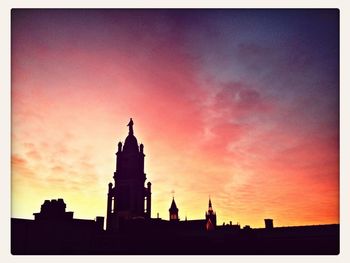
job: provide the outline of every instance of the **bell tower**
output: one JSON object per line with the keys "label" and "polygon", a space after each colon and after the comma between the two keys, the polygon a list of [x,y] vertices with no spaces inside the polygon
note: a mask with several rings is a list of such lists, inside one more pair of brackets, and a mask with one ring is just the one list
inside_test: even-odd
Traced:
{"label": "bell tower", "polygon": [[116,169],[113,178],[115,184],[109,183],[108,188],[107,213],[107,230],[117,230],[120,222],[126,220],[137,218],[142,218],[149,219],[151,216],[151,183],[147,182],[147,188],[145,187],[146,175],[144,172],[144,157],[145,157],[143,144],[138,145],[137,139],[134,135],[133,125],[134,125],[133,121],[131,118],[128,124],[129,132],[125,140],[124,145],[120,142],[118,144],[118,149],[116,155]]}

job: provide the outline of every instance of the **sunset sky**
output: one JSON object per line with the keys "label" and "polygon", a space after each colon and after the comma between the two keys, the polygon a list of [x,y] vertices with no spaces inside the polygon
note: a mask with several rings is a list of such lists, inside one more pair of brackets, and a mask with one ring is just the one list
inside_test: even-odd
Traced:
{"label": "sunset sky", "polygon": [[146,177],[152,182],[152,216],[167,219],[174,190],[180,218],[197,219],[204,218],[210,194],[219,224],[230,222],[262,228],[265,218],[273,218],[275,226],[339,223],[339,31],[337,10],[71,10],[14,10],[12,12],[11,33],[12,85],[12,217],[33,218],[33,213],[38,212],[45,199],[64,198],[68,211],[73,211],[75,218],[93,218],[106,215],[108,182],[113,182],[117,144],[127,136],[129,118],[133,117],[135,137],[144,144]]}

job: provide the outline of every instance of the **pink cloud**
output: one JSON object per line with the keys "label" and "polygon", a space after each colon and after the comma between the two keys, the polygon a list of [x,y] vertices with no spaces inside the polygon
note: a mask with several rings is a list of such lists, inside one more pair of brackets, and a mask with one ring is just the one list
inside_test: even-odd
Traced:
{"label": "pink cloud", "polygon": [[12,165],[18,166],[16,165],[21,166],[27,164],[27,161],[24,159],[16,155],[12,155],[11,157],[11,161]]}

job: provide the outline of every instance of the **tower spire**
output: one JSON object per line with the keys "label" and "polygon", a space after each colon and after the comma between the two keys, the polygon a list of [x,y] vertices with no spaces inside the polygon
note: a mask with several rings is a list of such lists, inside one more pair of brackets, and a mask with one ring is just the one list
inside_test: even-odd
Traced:
{"label": "tower spire", "polygon": [[216,214],[213,209],[211,199],[209,194],[209,198],[208,211],[206,213],[206,228],[207,230],[211,230],[215,229],[216,225]]}
{"label": "tower spire", "polygon": [[171,221],[179,221],[178,213],[179,209],[177,208],[174,198],[174,196],[169,210],[170,220]]}
{"label": "tower spire", "polygon": [[210,196],[209,197],[208,212],[210,214],[214,213],[213,212],[212,204]]}

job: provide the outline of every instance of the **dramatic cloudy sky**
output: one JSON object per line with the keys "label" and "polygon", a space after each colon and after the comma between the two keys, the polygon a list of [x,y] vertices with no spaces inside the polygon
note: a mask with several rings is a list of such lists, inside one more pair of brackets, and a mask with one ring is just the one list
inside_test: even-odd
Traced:
{"label": "dramatic cloudy sky", "polygon": [[210,195],[220,223],[230,221],[261,228],[264,218],[273,218],[275,225],[325,224],[339,222],[339,83],[338,10],[101,10],[13,10],[12,17],[12,217],[33,218],[32,213],[37,212],[45,199],[63,198],[76,218],[92,218],[106,215],[107,184],[113,180],[117,143],[124,140],[128,132],[127,124],[131,116],[134,121],[135,136],[145,145],[145,171],[153,186],[152,215],[167,219],[173,190],[181,219],[203,218]]}

